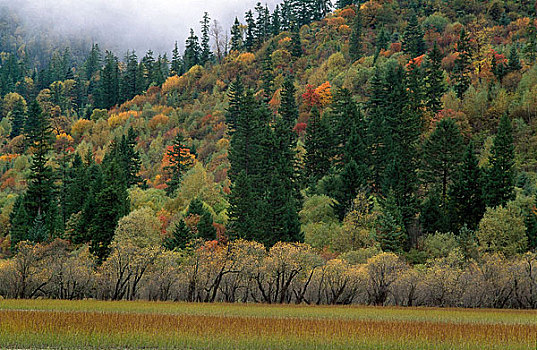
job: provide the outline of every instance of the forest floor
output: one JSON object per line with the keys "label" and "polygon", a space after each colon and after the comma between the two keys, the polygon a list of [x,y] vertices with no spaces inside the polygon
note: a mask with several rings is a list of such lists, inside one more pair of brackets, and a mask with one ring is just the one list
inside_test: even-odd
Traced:
{"label": "forest floor", "polygon": [[0,300],[0,349],[31,348],[51,348],[74,349],[109,348],[243,349],[537,349],[537,311],[474,309],[407,308],[347,306],[262,305],[258,304],[210,304],[163,302],[112,302],[88,300],[80,301],[40,300]]}

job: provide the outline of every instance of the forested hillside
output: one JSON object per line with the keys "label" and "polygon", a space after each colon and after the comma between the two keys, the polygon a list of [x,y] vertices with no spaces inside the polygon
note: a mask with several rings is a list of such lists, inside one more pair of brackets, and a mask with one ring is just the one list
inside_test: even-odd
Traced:
{"label": "forested hillside", "polygon": [[[318,268],[339,269],[366,263],[393,262],[394,270],[417,284],[419,273],[457,270],[461,274],[484,266],[524,271],[522,259],[537,269],[537,237],[537,28],[535,3],[527,1],[341,0],[332,5],[329,0],[287,0],[273,9],[260,4],[237,20],[231,29],[223,29],[206,14],[201,20],[201,33],[191,32],[185,44],[173,46],[170,54],[105,51],[96,43],[84,49],[84,40],[71,44],[25,33],[23,23],[7,10],[1,11],[0,52],[0,250],[8,276],[10,263],[33,250],[63,249],[95,262],[92,270],[111,265],[125,247],[154,250],[154,265],[159,254],[177,254],[177,261],[165,255],[170,266],[217,251],[233,261],[242,254],[251,257],[275,246],[264,259],[276,259],[273,254],[290,254],[288,258],[311,267],[297,267],[296,276]],[[537,306],[537,295],[530,293],[532,299],[512,301],[513,293],[492,306]],[[303,301],[308,284],[301,294],[267,297],[262,289],[257,292],[269,302]],[[527,282],[504,281],[527,291],[537,283],[537,273],[530,269]],[[116,292],[115,296],[102,292],[104,298],[137,297]],[[213,283],[214,294],[197,298],[209,301],[220,295]],[[380,300],[367,300],[382,305],[389,296],[378,291]],[[456,277],[451,282],[464,289]]]}

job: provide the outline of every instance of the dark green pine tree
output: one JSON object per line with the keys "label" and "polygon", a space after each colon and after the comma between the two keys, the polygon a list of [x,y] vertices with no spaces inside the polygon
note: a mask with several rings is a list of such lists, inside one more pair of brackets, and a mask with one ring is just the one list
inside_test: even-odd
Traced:
{"label": "dark green pine tree", "polygon": [[370,165],[372,174],[373,184],[377,192],[380,191],[381,180],[385,165],[383,160],[384,148],[384,133],[386,132],[385,123],[385,112],[388,92],[385,88],[386,85],[382,69],[377,67],[370,81],[369,101],[367,103],[368,120],[367,131],[367,142],[370,154]]}
{"label": "dark green pine tree", "polygon": [[146,53],[146,55],[142,58],[141,63],[143,70],[142,75],[143,73],[143,90],[147,90],[154,82],[154,75],[156,63],[153,55],[153,51],[149,49]]}
{"label": "dark green pine tree", "polygon": [[105,156],[112,158],[119,164],[120,168],[124,173],[124,178],[126,182],[127,188],[133,186],[142,184],[143,182],[138,174],[140,170],[141,164],[140,156],[138,152],[135,148],[136,146],[136,133],[132,127],[128,129],[127,135],[123,135],[120,139],[113,142],[109,153]]}
{"label": "dark green pine tree", "polygon": [[126,64],[126,68],[122,76],[120,87],[120,100],[125,101],[130,100],[136,96],[138,92],[137,86],[138,78],[137,80],[138,68],[138,59],[135,52],[127,52],[125,58]]}
{"label": "dark green pine tree", "polygon": [[294,25],[291,31],[291,53],[292,57],[297,58],[298,58],[302,57],[303,53],[302,44],[299,29],[300,29],[298,25]]}
{"label": "dark green pine tree", "polygon": [[298,118],[298,109],[295,96],[296,92],[293,78],[289,76],[283,83],[281,95],[281,105],[275,123],[270,143],[264,151],[270,158],[269,172],[263,175],[269,179],[264,181],[267,185],[267,202],[261,204],[267,204],[267,214],[264,221],[266,225],[265,234],[261,242],[268,246],[272,246],[279,241],[301,241],[300,224],[298,214],[300,203],[300,197],[298,175],[296,164],[296,153],[297,135],[293,129]]}
{"label": "dark green pine tree", "polygon": [[428,54],[425,69],[425,93],[426,105],[429,110],[436,114],[442,109],[442,103],[441,99],[447,90],[444,78],[444,73],[441,64],[442,58],[442,54],[435,41],[433,48]]}
{"label": "dark green pine tree", "polygon": [[87,160],[91,162],[88,165],[85,175],[84,180],[86,180],[89,190],[85,199],[81,204],[81,212],[80,217],[77,223],[75,223],[73,232],[71,232],[69,237],[73,243],[78,244],[91,242],[90,229],[98,208],[97,207],[97,196],[103,189],[103,170],[100,165],[93,163],[91,155],[88,155]]}
{"label": "dark green pine tree", "polygon": [[25,104],[22,99],[17,99],[13,107],[12,111],[8,114],[8,118],[11,122],[11,130],[10,137],[13,138],[22,134],[27,117],[27,109]]}
{"label": "dark green pine tree", "polygon": [[457,232],[465,225],[472,230],[477,229],[479,223],[485,211],[485,205],[483,197],[483,173],[478,164],[478,160],[474,152],[474,147],[472,142],[467,147],[461,159],[461,163],[453,180],[452,184],[449,188],[449,219],[453,232]]}
{"label": "dark green pine tree", "polygon": [[460,130],[455,121],[451,118],[444,118],[438,122],[435,129],[430,136],[425,139],[422,146],[423,161],[422,170],[422,178],[427,187],[438,190],[440,194],[442,208],[446,209],[448,197],[448,189],[454,177],[462,157],[463,151],[463,138]]}
{"label": "dark green pine tree", "polygon": [[188,169],[190,165],[190,158],[186,152],[187,149],[185,145],[183,136],[179,133],[178,133],[175,138],[171,149],[166,152],[168,156],[170,165],[163,169],[170,175],[170,179],[167,183],[166,193],[169,197],[177,190],[180,184],[183,175]]}
{"label": "dark green pine tree", "polygon": [[257,48],[261,47],[263,43],[267,40],[270,33],[270,14],[267,7],[258,2],[254,9],[257,14],[255,24],[255,47]]}
{"label": "dark green pine tree", "polygon": [[63,208],[63,215],[65,221],[69,219],[71,215],[81,211],[90,190],[90,183],[87,176],[88,166],[77,153],[74,158],[70,168],[68,170],[65,179],[65,196],[64,200],[61,204]]}
{"label": "dark green pine tree", "polygon": [[349,55],[352,63],[357,60],[362,56],[362,42],[361,38],[362,30],[362,24],[361,15],[357,7],[356,15],[353,21],[351,34],[349,38]]}
{"label": "dark green pine tree", "polygon": [[449,217],[447,213],[446,207],[442,201],[442,197],[437,188],[433,188],[428,192],[423,204],[422,205],[420,215],[420,220],[422,231],[428,234],[433,234],[437,232],[448,232],[450,228],[449,221]]}
{"label": "dark green pine tree", "polygon": [[262,64],[262,77],[263,99],[267,103],[272,99],[274,92],[274,72],[272,60],[272,54],[275,48],[273,44],[269,44],[266,48]]}
{"label": "dark green pine tree", "polygon": [[244,43],[244,47],[246,51],[250,52],[253,50],[255,43],[255,39],[256,27],[255,22],[252,11],[250,10],[245,14],[246,28],[246,35]]}
{"label": "dark green pine tree", "polygon": [[271,17],[271,33],[274,37],[275,36],[279,35],[282,29],[281,18],[281,13],[279,5],[276,5],[276,6]]}
{"label": "dark green pine tree", "polygon": [[423,32],[420,25],[419,26],[418,19],[416,13],[412,13],[407,26],[403,35],[403,41],[402,43],[403,51],[409,54],[413,58],[417,57],[424,54],[426,49],[425,43],[423,39]]}
{"label": "dark green pine tree", "polygon": [[528,59],[529,63],[533,63],[535,60],[537,56],[537,28],[533,25],[529,25],[527,31],[527,40],[523,50],[527,59]]}
{"label": "dark green pine tree", "polygon": [[202,21],[200,22],[201,26],[201,34],[202,32],[201,41],[201,47],[199,59],[201,65],[205,65],[213,60],[213,55],[210,48],[210,39],[209,35],[210,25],[210,18],[207,12],[205,12]]}
{"label": "dark green pine tree", "polygon": [[93,44],[91,50],[85,63],[84,62],[85,77],[87,81],[91,80],[95,73],[99,71],[101,67],[102,58],[102,54],[98,45],[99,44]]}
{"label": "dark green pine tree", "polygon": [[206,240],[212,240],[216,239],[216,229],[213,224],[213,218],[211,213],[205,208],[202,200],[198,198],[194,198],[189,204],[186,216],[194,215],[199,216],[199,220],[197,224],[197,233],[199,238]]}
{"label": "dark green pine tree", "polygon": [[381,201],[381,213],[377,219],[375,225],[375,238],[383,251],[394,252],[402,252],[408,239],[405,229],[403,216],[402,212],[398,206],[396,198],[391,193],[386,198]]}
{"label": "dark green pine tree", "polygon": [[93,216],[89,218],[88,237],[90,241],[90,250],[101,262],[109,253],[109,246],[113,238],[116,227],[120,218],[128,214],[130,205],[129,203],[125,173],[115,158],[106,156],[103,160],[103,171],[102,184],[99,184],[99,191],[95,191],[94,206],[92,212]]}
{"label": "dark green pine tree", "polygon": [[376,37],[375,42],[375,46],[376,48],[374,58],[374,62],[376,62],[380,54],[381,50],[387,50],[388,46],[391,41],[391,37],[390,37],[389,33],[387,33],[384,27],[385,26],[382,26],[379,31]]}
{"label": "dark green pine tree", "polygon": [[186,224],[184,220],[181,219],[177,225],[175,226],[171,236],[166,238],[163,243],[164,247],[169,250],[174,250],[178,249],[180,250],[185,249],[188,243],[192,238],[192,233]]}
{"label": "dark green pine tree", "polygon": [[512,72],[519,71],[522,67],[520,62],[516,45],[513,44],[511,47],[508,59],[508,63],[507,68],[508,72]]}
{"label": "dark green pine tree", "polygon": [[194,66],[200,64],[201,48],[199,44],[198,38],[195,34],[193,29],[190,29],[190,35],[186,41],[185,51],[183,57],[184,65],[185,67],[185,71],[187,71]]}
{"label": "dark green pine tree", "polygon": [[111,52],[107,50],[104,62],[104,66],[101,72],[100,105],[101,108],[108,109],[112,107],[118,103],[119,99],[119,69],[118,60],[116,56]]}
{"label": "dark green pine tree", "polygon": [[228,95],[229,102],[228,107],[226,111],[226,122],[228,129],[231,136],[237,127],[237,120],[240,116],[244,95],[244,86],[241,81],[240,76],[237,76],[235,81],[231,83]]}
{"label": "dark green pine tree", "polygon": [[[266,193],[267,183],[266,185],[268,162],[268,148],[267,131],[270,115],[266,109],[260,108],[259,103],[255,100],[252,90],[248,91],[236,101],[237,105],[234,109],[233,121],[235,125],[235,129],[232,135],[228,157],[230,162],[229,177],[232,183],[229,200],[230,206],[230,232],[232,238],[244,238],[250,240],[260,241],[263,236],[263,226],[259,223],[265,214],[261,211],[260,206]],[[227,110],[229,115],[231,110]]]}
{"label": "dark green pine tree", "polygon": [[453,77],[455,82],[454,87],[456,93],[459,98],[461,98],[468,88],[471,82],[470,78],[471,60],[471,50],[469,44],[469,40],[465,30],[462,27],[458,42],[457,43],[457,51],[459,55],[455,62],[453,70]]}
{"label": "dark green pine tree", "polygon": [[241,27],[241,25],[237,17],[236,17],[233,25],[231,29],[231,39],[230,43],[232,52],[233,51],[241,51],[243,46],[243,37]]}
{"label": "dark green pine tree", "polygon": [[414,62],[412,62],[407,65],[405,80],[405,83],[407,91],[408,100],[407,101],[407,105],[409,109],[412,113],[418,114],[422,114],[426,101],[425,91],[423,82],[424,80],[424,73],[422,68]]}
{"label": "dark green pine tree", "polygon": [[385,80],[387,95],[384,122],[384,128],[382,135],[384,145],[380,158],[383,163],[384,173],[382,174],[381,189],[383,193],[392,193],[401,212],[406,228],[411,225],[417,209],[416,189],[418,185],[417,168],[417,145],[422,129],[422,115],[411,109],[408,103],[407,89],[404,83],[405,75],[403,67],[399,65],[390,65],[386,71]]}
{"label": "dark green pine tree", "polygon": [[508,116],[504,115],[501,119],[499,125],[498,130],[491,149],[491,153],[489,161],[489,167],[486,173],[486,179],[484,189],[484,194],[485,202],[488,207],[494,207],[505,204],[514,197],[514,184],[515,176],[514,161],[515,157],[511,122]]}
{"label": "dark green pine tree", "polygon": [[32,160],[26,193],[20,196],[10,217],[11,229],[11,242],[13,247],[21,241],[36,238],[28,236],[35,224],[40,225],[39,231],[43,226],[46,231],[46,240],[55,237],[58,225],[58,207],[54,171],[47,163],[52,140],[50,121],[37,102],[33,101],[29,105],[27,118],[24,130],[27,141],[32,152]]}
{"label": "dark green pine tree", "polygon": [[327,118],[321,118],[319,110],[314,106],[311,111],[306,130],[305,143],[304,147],[306,151],[305,160],[305,166],[304,170],[305,182],[310,185],[315,185],[321,178],[327,174],[331,166],[330,155],[331,154],[330,149],[331,144],[330,139],[330,126]]}
{"label": "dark green pine tree", "polygon": [[183,61],[180,55],[177,42],[175,42],[174,48],[172,52],[171,70],[170,74],[175,75],[181,76],[184,72],[184,68]]}
{"label": "dark green pine tree", "polygon": [[526,232],[528,240],[528,248],[532,251],[537,251],[537,196],[535,200],[534,198],[534,203],[528,214],[527,214],[525,218]]}

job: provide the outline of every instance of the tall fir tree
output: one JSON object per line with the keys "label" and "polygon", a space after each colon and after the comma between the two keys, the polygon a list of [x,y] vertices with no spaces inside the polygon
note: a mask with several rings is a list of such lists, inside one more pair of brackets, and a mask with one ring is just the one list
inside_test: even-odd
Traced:
{"label": "tall fir tree", "polygon": [[[28,116],[24,130],[27,142],[32,153],[32,162],[28,179],[28,186],[26,192],[20,196],[10,217],[11,229],[11,243],[14,248],[18,242],[25,240],[32,240],[37,238],[41,241],[55,237],[58,225],[58,206],[54,171],[48,163],[48,154],[50,150],[52,141],[52,131],[49,118],[43,111],[37,101],[32,101],[28,108]],[[30,237],[29,233],[38,231],[44,234]]]}
{"label": "tall fir tree", "polygon": [[167,183],[166,193],[170,197],[179,187],[183,174],[188,170],[191,165],[191,159],[189,150],[186,148],[184,140],[182,135],[178,133],[175,138],[172,147],[167,151],[167,155],[169,160],[170,165],[164,168],[164,170],[169,173],[170,179]]}
{"label": "tall fir tree", "polygon": [[233,25],[231,29],[231,39],[230,43],[232,52],[233,51],[241,51],[243,46],[243,37],[241,27],[241,25],[237,17],[236,17]]}
{"label": "tall fir tree", "polygon": [[322,118],[317,107],[313,107],[311,111],[306,130],[305,142],[304,146],[306,151],[304,174],[306,183],[312,185],[316,184],[322,177],[328,173],[331,164],[330,159],[330,126],[326,117]]}
{"label": "tall fir tree", "polygon": [[412,13],[407,26],[403,35],[403,44],[402,42],[403,51],[409,54],[413,58],[417,57],[424,54],[426,49],[425,44],[423,37],[423,32],[420,25],[419,26],[418,19],[416,13]]}
{"label": "tall fir tree", "polygon": [[466,32],[464,28],[462,28],[460,34],[459,39],[457,42],[457,51],[459,55],[455,61],[453,71],[454,85],[454,89],[460,99],[468,88],[471,82],[470,78],[471,60],[471,51],[469,43],[469,39]]}
{"label": "tall fir tree", "polygon": [[489,167],[486,172],[486,180],[484,188],[484,194],[485,202],[488,207],[504,206],[510,200],[514,198],[514,186],[515,176],[514,161],[515,157],[512,130],[511,122],[508,116],[504,115],[500,120],[497,132],[491,150],[491,154],[489,160]]}
{"label": "tall fir tree", "polygon": [[254,49],[256,28],[255,21],[253,16],[253,12],[250,10],[245,14],[246,28],[246,35],[244,43],[244,47],[246,51],[250,52]]}
{"label": "tall fir tree", "polygon": [[426,105],[429,110],[436,114],[442,109],[442,103],[441,99],[447,90],[447,88],[444,79],[444,75],[441,63],[442,61],[442,54],[436,42],[435,42],[432,50],[428,53],[425,68],[425,89]]}
{"label": "tall fir tree", "polygon": [[26,104],[24,100],[19,98],[16,101],[11,112],[7,115],[8,118],[11,122],[11,128],[10,137],[13,138],[22,134],[27,117],[27,108]]}
{"label": "tall fir tree", "polygon": [[202,50],[199,44],[198,38],[195,34],[193,29],[190,29],[190,36],[186,39],[185,51],[183,57],[185,71],[187,71],[194,66],[200,64],[201,50]]}
{"label": "tall fir tree", "polygon": [[184,68],[183,61],[180,55],[177,42],[175,42],[173,52],[172,50],[171,70],[170,74],[181,76],[184,72]]}
{"label": "tall fir tree", "polygon": [[352,63],[361,57],[362,53],[362,41],[361,37],[362,31],[362,24],[361,15],[358,8],[357,9],[356,14],[353,20],[352,29],[351,34],[349,38],[349,55]]}
{"label": "tall fir tree", "polygon": [[209,35],[210,25],[210,18],[207,12],[205,12],[202,21],[200,22],[201,26],[201,34],[202,32],[201,41],[201,47],[199,59],[201,65],[204,65],[212,61],[213,57],[210,47],[210,39]]}
{"label": "tall fir tree", "polygon": [[479,162],[474,152],[474,146],[471,141],[465,151],[461,159],[461,163],[456,173],[452,184],[449,188],[449,219],[453,232],[458,232],[461,228],[465,226],[469,229],[474,230],[476,229],[485,211],[485,204],[483,196],[483,173],[478,164]]}
{"label": "tall fir tree", "polygon": [[193,238],[192,233],[182,218],[174,228],[171,235],[165,239],[163,244],[166,249],[171,250],[179,249],[180,250],[185,249],[189,241]]}

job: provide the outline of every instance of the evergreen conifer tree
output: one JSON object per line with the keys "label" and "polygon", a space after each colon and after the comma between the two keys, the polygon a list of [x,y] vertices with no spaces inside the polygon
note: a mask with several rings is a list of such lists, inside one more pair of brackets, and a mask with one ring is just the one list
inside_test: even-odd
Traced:
{"label": "evergreen conifer tree", "polygon": [[194,66],[200,64],[201,60],[201,48],[199,44],[198,38],[194,33],[193,29],[190,29],[190,35],[187,39],[184,53],[183,58],[185,70],[187,71]]}
{"label": "evergreen conifer tree", "polygon": [[459,55],[455,62],[453,70],[453,75],[455,83],[454,86],[455,91],[460,99],[471,84],[470,76],[471,56],[471,52],[469,44],[469,40],[465,30],[462,27],[459,39],[457,42],[457,51]]}
{"label": "evergreen conifer tree", "polygon": [[174,229],[171,236],[166,238],[164,241],[164,247],[169,250],[181,249],[185,249],[189,241],[192,237],[192,234],[190,230],[183,219],[181,219]]}
{"label": "evergreen conifer tree", "polygon": [[508,116],[504,115],[500,120],[498,130],[491,149],[491,155],[489,160],[490,166],[486,173],[486,180],[484,188],[484,194],[485,202],[488,207],[495,207],[501,205],[505,205],[509,200],[513,199],[514,193],[514,184],[515,176],[514,161],[515,157],[511,122]]}
{"label": "evergreen conifer tree", "polygon": [[352,62],[356,61],[361,57],[362,53],[362,42],[361,38],[362,30],[362,24],[361,15],[358,9],[355,16],[353,21],[351,34],[349,38],[349,55]]}
{"label": "evergreen conifer tree", "polygon": [[210,20],[209,16],[207,12],[205,12],[203,18],[201,22],[201,34],[202,32],[201,41],[201,47],[199,59],[201,65],[204,65],[209,62],[213,59],[213,55],[210,48],[209,41],[210,43],[209,32]]}
{"label": "evergreen conifer tree", "polygon": [[236,51],[241,51],[243,46],[243,38],[241,29],[241,25],[237,17],[236,17],[233,25],[231,29],[231,40],[230,42],[231,46],[231,50]]}
{"label": "evergreen conifer tree", "polygon": [[423,32],[420,25],[419,26],[418,19],[416,13],[412,13],[407,26],[403,35],[403,48],[404,52],[409,53],[413,59],[414,58],[424,54],[426,49],[424,40],[423,39]]}
{"label": "evergreen conifer tree", "polygon": [[435,41],[433,48],[427,57],[425,72],[425,95],[427,108],[434,113],[438,113],[442,108],[442,103],[441,99],[446,91],[446,85],[444,81],[444,76],[441,64],[442,59],[442,55]]}

